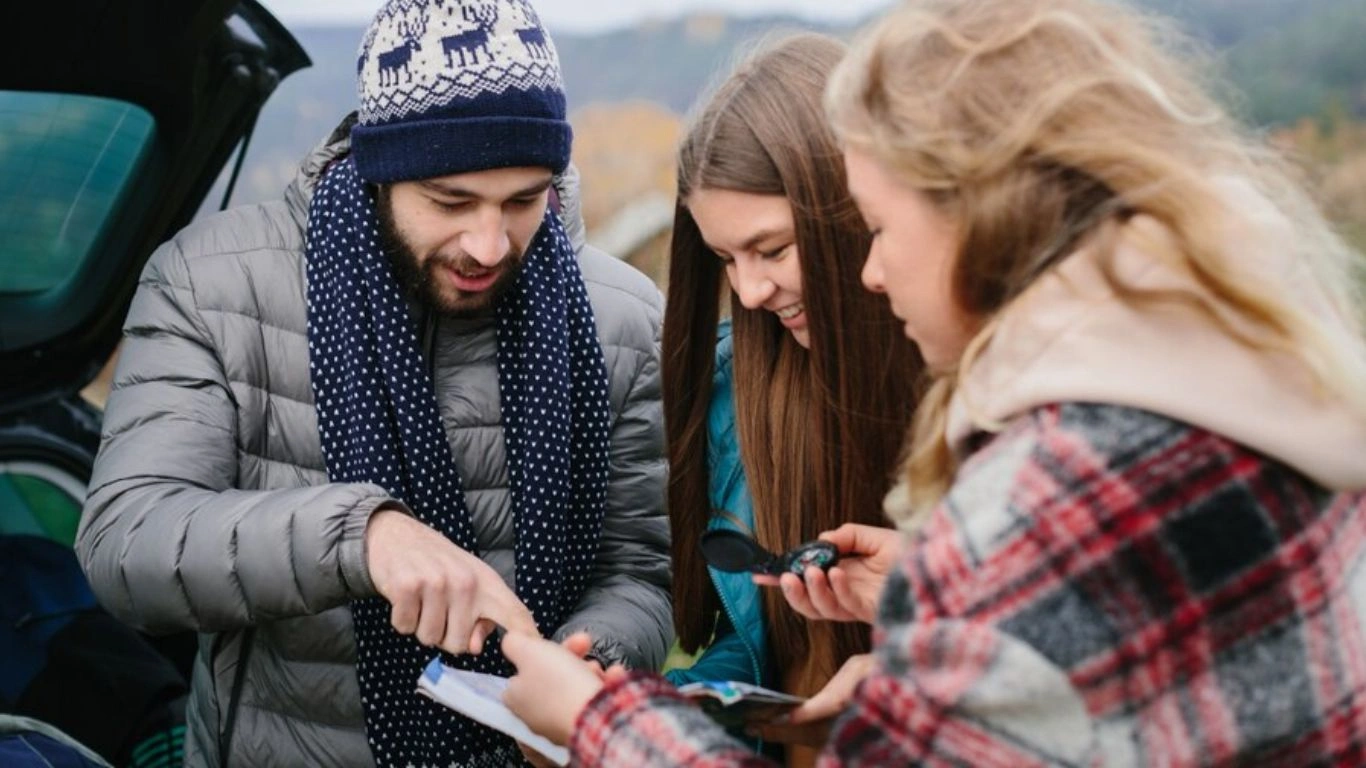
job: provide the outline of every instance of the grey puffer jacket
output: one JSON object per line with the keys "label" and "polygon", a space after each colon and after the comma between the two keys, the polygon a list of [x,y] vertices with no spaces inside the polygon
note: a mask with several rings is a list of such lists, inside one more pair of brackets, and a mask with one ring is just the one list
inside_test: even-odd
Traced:
{"label": "grey puffer jacket", "polygon": [[[371,512],[390,497],[377,485],[328,483],[310,386],[306,330],[304,236],[312,187],[327,162],[348,149],[340,131],[308,158],[283,201],[231,210],[194,224],[156,251],[145,269],[125,327],[125,339],[104,423],[103,440],[76,544],[78,555],[102,604],[124,621],[151,633],[190,629],[201,633],[188,718],[187,764],[219,766],[221,734],[238,660],[247,659],[230,752],[232,766],[371,766],[356,676],[350,601],[376,594],[366,566],[363,533]],[[658,289],[630,266],[584,244],[575,177],[569,174],[557,188],[592,303],[608,371],[613,419],[608,507],[593,582],[558,637],[583,629],[598,639],[597,655],[643,669],[660,665],[672,635],[658,342],[662,305]],[[500,415],[493,323],[426,320],[426,343],[442,417],[466,491],[482,557],[513,585],[515,535]]]}

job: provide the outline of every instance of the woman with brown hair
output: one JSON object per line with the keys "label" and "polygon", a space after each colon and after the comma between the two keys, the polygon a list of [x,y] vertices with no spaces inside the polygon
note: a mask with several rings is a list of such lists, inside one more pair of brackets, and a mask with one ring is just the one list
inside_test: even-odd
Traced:
{"label": "woman with brown hair", "polygon": [[[935,379],[918,408],[902,482],[887,509],[911,536],[887,577],[877,607],[877,659],[832,731],[821,764],[1022,766],[1355,765],[1366,763],[1366,306],[1360,291],[1362,255],[1342,242],[1272,151],[1226,116],[1201,88],[1161,24],[1107,0],[907,0],[866,34],[832,76],[825,103],[844,152],[849,189],[873,237],[862,281],[887,300]],[[517,636],[503,646],[519,670],[506,699],[538,731],[569,742],[575,761],[589,766],[752,765],[759,763],[656,676],[620,671],[562,678],[558,697],[532,701],[526,693],[577,660],[555,645]]]}
{"label": "woman with brown hair", "polygon": [[[909,415],[920,362],[913,348],[899,341],[899,326],[882,302],[870,301],[857,278],[869,238],[846,192],[842,161],[820,107],[827,76],[845,51],[833,38],[804,33],[764,46],[735,70],[693,118],[678,152],[678,192],[663,335],[664,398],[671,473],[669,499],[673,553],[673,601],[676,633],[685,652],[706,648],[692,668],[670,672],[671,681],[742,680],[805,696],[819,691],[846,659],[869,649],[868,626],[805,621],[776,594],[763,599],[747,574],[729,574],[707,568],[698,541],[709,528],[738,528],[771,552],[781,552],[845,521],[881,523],[881,505]],[[729,294],[729,325],[720,322],[721,300]]]}

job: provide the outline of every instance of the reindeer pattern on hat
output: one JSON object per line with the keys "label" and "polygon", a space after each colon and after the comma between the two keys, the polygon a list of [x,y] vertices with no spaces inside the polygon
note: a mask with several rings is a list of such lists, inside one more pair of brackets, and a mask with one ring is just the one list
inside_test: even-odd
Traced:
{"label": "reindeer pattern on hat", "polygon": [[387,5],[363,39],[357,62],[362,122],[399,119],[457,99],[474,100],[485,94],[502,94],[510,90],[564,90],[556,51],[528,0],[395,0]]}

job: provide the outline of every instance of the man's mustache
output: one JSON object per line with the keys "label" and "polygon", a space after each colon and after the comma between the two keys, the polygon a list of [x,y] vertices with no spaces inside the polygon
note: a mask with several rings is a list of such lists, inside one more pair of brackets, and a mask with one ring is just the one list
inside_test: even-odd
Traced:
{"label": "man's mustache", "polygon": [[510,248],[496,266],[486,267],[468,254],[449,255],[441,253],[432,254],[427,261],[426,270],[431,271],[438,267],[445,267],[459,272],[480,274],[503,271],[511,264],[516,264],[522,254],[515,248]]}

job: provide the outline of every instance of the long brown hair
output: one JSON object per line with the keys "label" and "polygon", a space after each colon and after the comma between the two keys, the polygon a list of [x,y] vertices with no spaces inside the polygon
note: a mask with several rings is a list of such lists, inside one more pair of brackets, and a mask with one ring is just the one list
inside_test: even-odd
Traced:
{"label": "long brown hair", "polygon": [[[1228,117],[1207,92],[1195,48],[1167,23],[1119,3],[1083,0],[908,0],[869,29],[831,77],[825,106],[842,144],[867,153],[901,183],[928,194],[964,233],[953,275],[957,302],[982,324],[955,370],[943,372],[922,400],[904,473],[911,498],[897,519],[909,527],[938,501],[956,472],[956,459],[945,440],[946,412],[955,391],[1014,299],[1082,238],[1108,259],[1119,243],[1142,237],[1129,223],[1139,215],[1157,221],[1171,234],[1170,245],[1143,243],[1146,251],[1193,274],[1215,299],[1199,310],[1241,342],[1286,352],[1311,371],[1328,391],[1366,413],[1366,358],[1359,353],[1366,330],[1366,307],[1352,274],[1364,260],[1330,228],[1286,163],[1258,137]],[[1315,280],[1322,305],[1307,306],[1255,265],[1264,253],[1256,249],[1228,249],[1230,230],[1266,251],[1287,254]],[[1262,212],[1229,205],[1227,186],[1233,179],[1275,205]],[[1191,299],[1142,291],[1106,275],[1126,302]],[[1254,339],[1237,331],[1231,317],[1259,330]],[[1353,343],[1333,343],[1335,325],[1345,328]]]}
{"label": "long brown hair", "polygon": [[[769,45],[750,58],[723,83],[692,122],[679,149],[677,200],[663,338],[663,389],[671,471],[669,498],[673,547],[675,624],[682,647],[690,653],[709,642],[720,607],[697,546],[709,520],[707,423],[721,295],[728,292],[721,262],[707,247],[687,206],[690,194],[702,188],[785,196],[791,203],[811,348],[801,348],[770,312],[746,310],[732,293],[735,402],[741,456],[754,506],[756,537],[769,551],[781,551],[849,521],[884,525],[881,505],[915,401],[915,388],[923,364],[884,303],[865,293],[858,278],[870,241],[848,194],[840,152],[823,117],[820,100],[828,75],[845,51],[840,41],[805,33]],[[866,627],[802,620],[773,589],[764,592],[772,656],[779,670],[804,670],[802,677],[818,688],[846,657],[869,647]]]}

